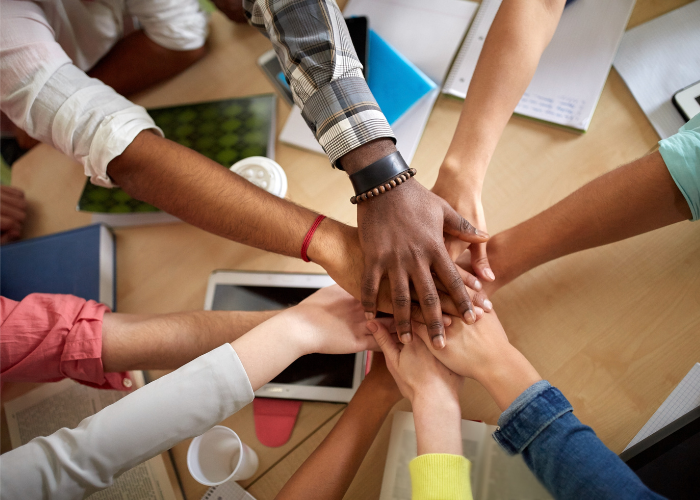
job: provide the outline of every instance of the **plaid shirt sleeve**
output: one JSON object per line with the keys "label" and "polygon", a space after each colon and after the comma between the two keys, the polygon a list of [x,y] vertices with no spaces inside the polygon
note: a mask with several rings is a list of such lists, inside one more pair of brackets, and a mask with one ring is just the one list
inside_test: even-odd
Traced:
{"label": "plaid shirt sleeve", "polygon": [[300,107],[304,118],[333,164],[340,168],[335,161],[352,150],[377,138],[390,138],[395,141],[393,132],[367,85],[362,73],[362,66],[355,52],[342,14],[334,0],[244,0],[243,4],[250,23],[270,38],[285,74],[290,83],[295,103]]}

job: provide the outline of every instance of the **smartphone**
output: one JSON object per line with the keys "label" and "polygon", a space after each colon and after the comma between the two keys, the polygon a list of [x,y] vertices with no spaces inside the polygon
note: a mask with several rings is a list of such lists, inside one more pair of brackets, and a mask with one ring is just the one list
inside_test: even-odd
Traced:
{"label": "smartphone", "polygon": [[290,106],[294,104],[290,86],[284,74],[274,49],[272,49],[262,54],[258,59],[258,64],[278,92]]}
{"label": "smartphone", "polygon": [[354,47],[359,60],[363,66],[363,73],[366,80],[368,75],[368,66],[367,62],[368,58],[369,39],[368,18],[364,16],[359,16],[345,19],[348,30]]}
{"label": "smartphone", "polygon": [[[294,105],[291,89],[288,81],[284,73],[274,50],[269,50],[260,56],[257,61],[259,66],[279,93],[289,105]],[[354,17],[345,19],[351,39],[358,57],[363,66],[363,74],[367,79],[368,71],[367,61],[368,45],[368,22],[367,17]]]}
{"label": "smartphone", "polygon": [[700,81],[699,81],[679,91],[673,96],[672,101],[674,105],[685,120],[687,122],[695,116],[700,114]]}

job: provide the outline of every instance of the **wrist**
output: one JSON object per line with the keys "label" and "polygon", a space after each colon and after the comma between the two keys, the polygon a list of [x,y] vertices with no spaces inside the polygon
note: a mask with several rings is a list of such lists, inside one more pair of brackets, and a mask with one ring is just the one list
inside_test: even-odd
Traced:
{"label": "wrist", "polygon": [[396,148],[392,139],[388,138],[380,138],[364,144],[347,153],[338,160],[341,167],[345,170],[348,175],[354,174],[356,172],[382,158],[396,151]]}
{"label": "wrist", "polygon": [[274,321],[272,328],[276,331],[285,333],[276,336],[275,342],[283,345],[284,349],[288,350],[293,359],[298,359],[299,357],[319,351],[318,338],[312,316],[306,309],[309,307],[302,308],[298,306],[294,306],[284,310],[270,321]]}
{"label": "wrist", "polygon": [[456,394],[447,395],[443,393],[442,397],[435,397],[439,394],[419,394],[413,398],[412,403],[417,439],[418,455],[433,453],[445,453],[461,455],[462,451],[461,432],[461,409]]}
{"label": "wrist", "polygon": [[505,411],[518,396],[535,382],[542,380],[541,376],[523,355],[516,349],[509,345],[505,352],[499,351],[491,362],[486,364],[485,368],[475,375],[475,379],[487,390],[501,410]]}

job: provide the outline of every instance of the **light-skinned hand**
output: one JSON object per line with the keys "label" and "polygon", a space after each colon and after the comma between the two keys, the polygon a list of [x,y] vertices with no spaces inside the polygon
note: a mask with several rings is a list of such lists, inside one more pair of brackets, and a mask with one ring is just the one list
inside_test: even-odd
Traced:
{"label": "light-skinned hand", "polygon": [[[531,385],[541,379],[538,373],[525,357],[509,343],[507,336],[495,312],[483,316],[481,321],[473,325],[467,325],[456,318],[447,329],[447,344],[444,349],[437,350],[428,344],[427,346],[431,353],[447,367],[455,373],[478,381],[489,391],[501,409],[505,410],[516,397]],[[417,335],[427,342],[429,336],[422,328],[416,328]]]}

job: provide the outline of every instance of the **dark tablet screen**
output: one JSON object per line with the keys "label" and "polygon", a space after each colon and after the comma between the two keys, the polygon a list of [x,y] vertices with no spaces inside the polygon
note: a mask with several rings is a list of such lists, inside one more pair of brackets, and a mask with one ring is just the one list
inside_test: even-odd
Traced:
{"label": "dark tablet screen", "polygon": [[[275,378],[271,383],[344,388],[352,389],[353,384],[353,377],[356,354],[341,355],[311,354],[299,358]],[[260,311],[282,309],[295,305],[314,293],[317,289],[258,286],[249,286],[217,284],[215,289],[212,310],[229,310]]]}

